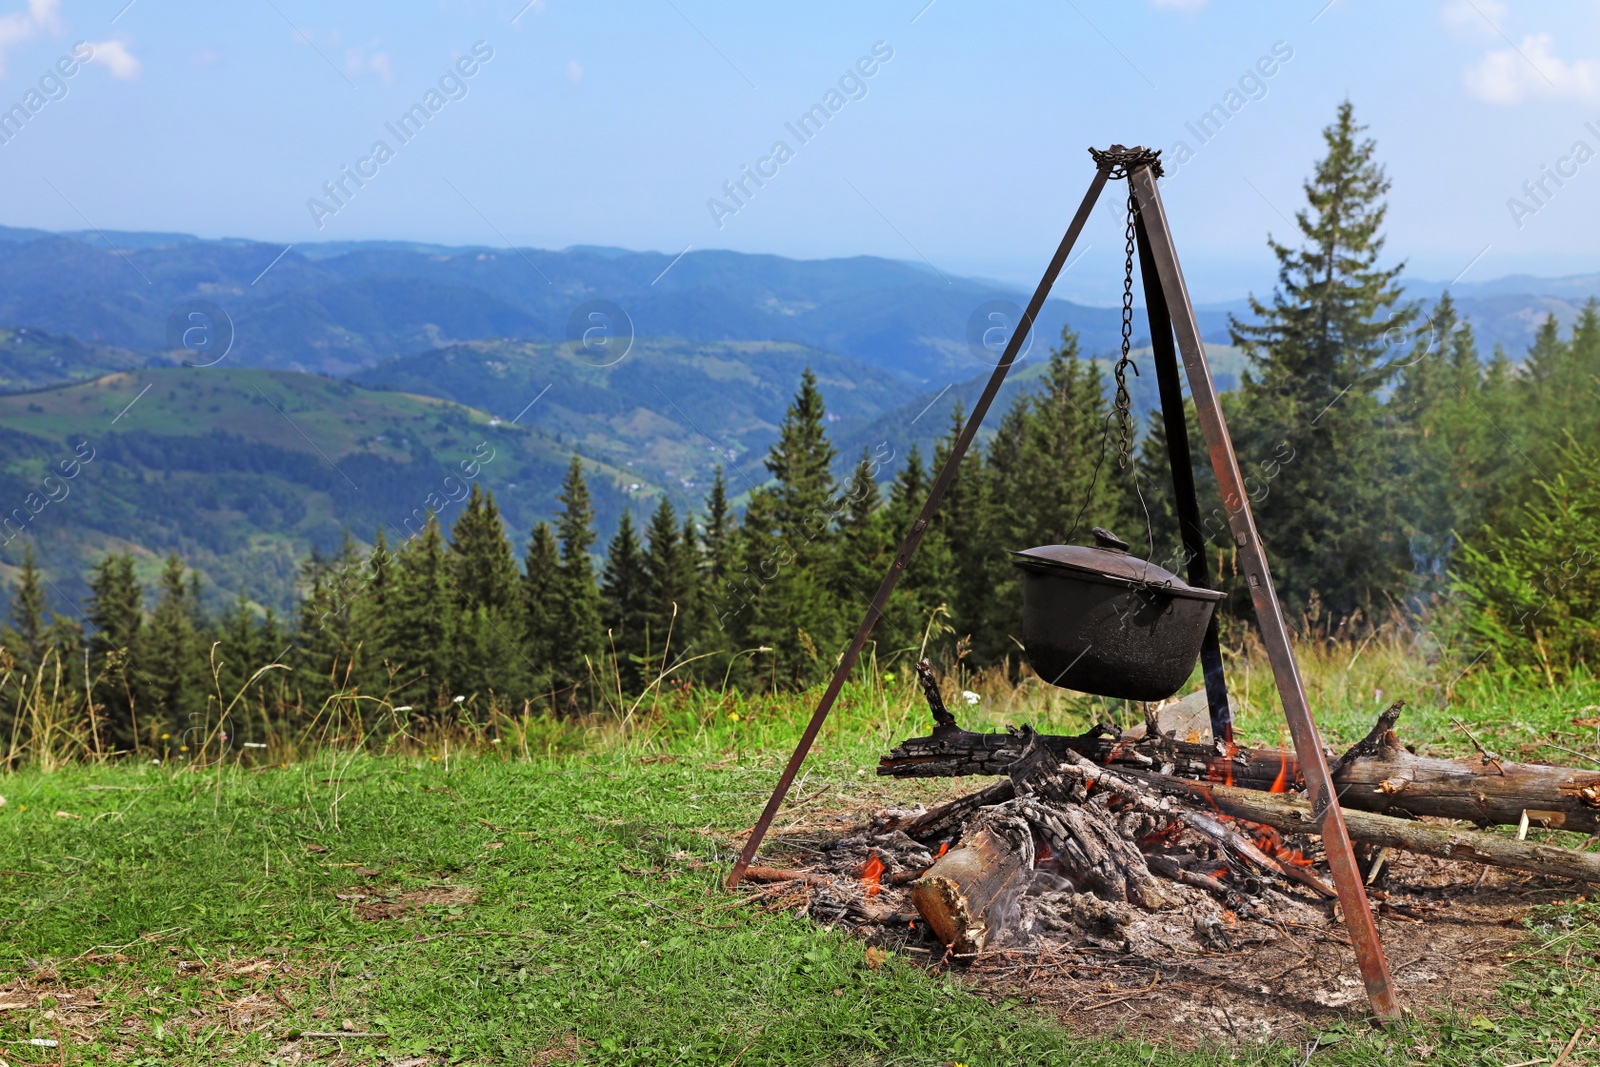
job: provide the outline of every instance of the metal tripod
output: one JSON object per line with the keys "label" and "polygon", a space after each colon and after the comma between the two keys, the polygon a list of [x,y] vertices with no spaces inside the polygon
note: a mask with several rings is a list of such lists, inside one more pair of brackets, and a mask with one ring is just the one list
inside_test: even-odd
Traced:
{"label": "metal tripod", "polygon": [[[1104,152],[1091,149],[1097,172],[993,372],[839,664],[728,879],[730,889],[742,879],[894,589],[923,536],[1108,180],[1126,178],[1133,194],[1138,251],[1181,529],[1191,584],[1209,586],[1204,531],[1200,525],[1178,369],[1180,355],[1246,581],[1312,806],[1314,831],[1321,834],[1343,914],[1374,1015],[1386,1022],[1400,1019],[1400,1009],[1320,739],[1292,650],[1289,631],[1272,580],[1174,245],[1156,180],[1160,175],[1159,152],[1113,146]],[[1226,744],[1232,733],[1214,617],[1201,654],[1215,738]]]}

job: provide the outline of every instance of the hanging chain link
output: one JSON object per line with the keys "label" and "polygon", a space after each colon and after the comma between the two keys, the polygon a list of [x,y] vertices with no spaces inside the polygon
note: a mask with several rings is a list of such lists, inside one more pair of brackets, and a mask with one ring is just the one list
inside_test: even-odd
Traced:
{"label": "hanging chain link", "polygon": [[1130,180],[1128,193],[1125,238],[1125,268],[1121,318],[1121,347],[1120,358],[1113,369],[1116,386],[1114,406],[1118,427],[1118,468],[1126,468],[1131,460],[1133,433],[1131,409],[1131,399],[1126,380],[1126,369],[1132,366],[1135,376],[1139,376],[1139,368],[1130,357],[1133,316],[1133,277],[1136,242],[1136,215],[1138,208]]}

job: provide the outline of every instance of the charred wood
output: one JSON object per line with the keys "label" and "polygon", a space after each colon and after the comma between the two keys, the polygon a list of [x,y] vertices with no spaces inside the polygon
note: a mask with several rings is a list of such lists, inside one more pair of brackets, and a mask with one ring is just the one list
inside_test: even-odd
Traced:
{"label": "charred wood", "polygon": [[[1334,777],[1342,807],[1408,817],[1432,816],[1492,825],[1518,825],[1525,810],[1533,824],[1588,833],[1600,832],[1600,772],[1474,756],[1454,761],[1408,753],[1391,729],[1400,709],[1387,710],[1372,733],[1338,761]],[[1136,743],[1118,739],[1103,727],[1075,736],[1025,734],[1021,731],[984,735],[943,724],[928,737],[907,739],[880,760],[878,774],[897,777],[1005,775],[1033,735],[1061,760],[1073,752],[1098,764],[1160,772],[1253,790],[1281,792],[1294,789],[1301,778],[1294,755],[1274,750],[1213,747],[1157,737]]]}
{"label": "charred wood", "polygon": [[[1345,809],[1345,821],[1352,841],[1447,859],[1525,871],[1553,877],[1600,883],[1600,855],[1481,832],[1407,820],[1375,813]],[[1291,833],[1317,833],[1317,828],[1309,804],[1297,797],[1262,793],[1224,786],[1150,776],[1142,779],[1164,792],[1201,799],[1228,815]]]}

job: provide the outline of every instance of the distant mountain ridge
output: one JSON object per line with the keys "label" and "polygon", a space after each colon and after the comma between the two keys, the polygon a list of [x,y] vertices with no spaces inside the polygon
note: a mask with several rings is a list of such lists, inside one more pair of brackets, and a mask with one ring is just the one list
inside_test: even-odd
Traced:
{"label": "distant mountain ridge", "polygon": [[[482,246],[452,247],[405,241],[352,241],[284,247],[238,238],[214,240],[173,233],[72,232],[0,227],[0,326],[28,327],[142,353],[166,348],[168,317],[186,300],[204,299],[222,307],[236,327],[232,364],[343,375],[458,343],[490,339],[554,342],[567,338],[570,316],[587,301],[607,301],[623,308],[637,336],[688,341],[777,341],[837,353],[920,386],[938,387],[982,373],[994,357],[976,342],[998,307],[1002,320],[1013,319],[1029,294],[1003,283],[939,275],[919,265],[872,257],[808,260],[721,251],[691,251],[681,256],[580,244],[560,251]],[[1600,291],[1600,272],[1551,279],[1519,275],[1450,287],[1463,314],[1474,323],[1485,356],[1499,343],[1516,360],[1547,313],[1568,327],[1585,300]],[[1109,354],[1119,342],[1118,310],[1052,299],[1037,322],[1035,344],[1049,345],[1070,324],[1089,355]],[[1196,310],[1207,343],[1228,343],[1228,315],[1249,315],[1245,300],[1198,306]],[[1407,295],[1432,302],[1446,286],[1436,281],[1411,280]],[[1116,279],[1106,279],[1107,304],[1116,296]],[[1140,315],[1135,325],[1136,343],[1146,343]]]}

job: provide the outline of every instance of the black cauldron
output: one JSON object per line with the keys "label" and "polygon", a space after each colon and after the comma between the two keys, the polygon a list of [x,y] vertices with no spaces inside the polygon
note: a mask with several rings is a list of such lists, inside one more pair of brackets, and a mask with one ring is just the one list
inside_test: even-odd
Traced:
{"label": "black cauldron", "polygon": [[1013,563],[1023,571],[1023,642],[1029,662],[1042,679],[1057,686],[1108,697],[1145,701],[1169,698],[1188,680],[1195,666],[1212,612],[1225,593],[1194,587],[1158,565],[1128,555],[1129,545],[1097,526],[1094,547],[1061,545],[1039,547],[1013,552]]}

